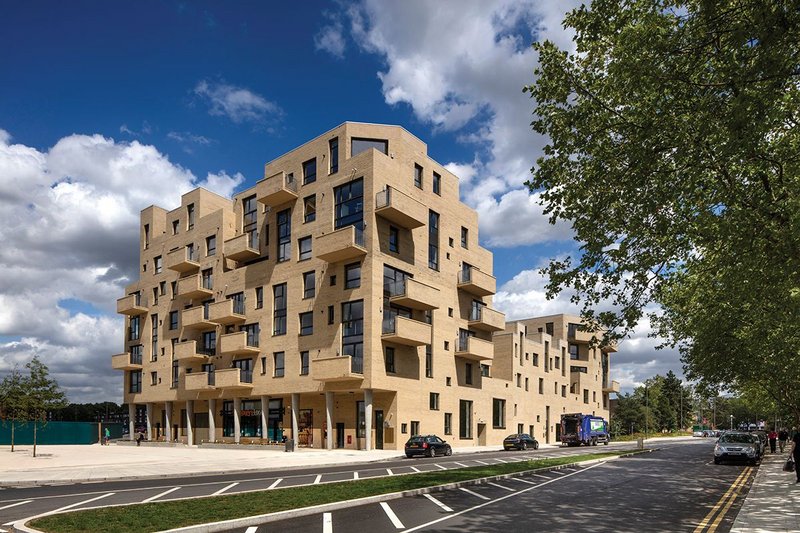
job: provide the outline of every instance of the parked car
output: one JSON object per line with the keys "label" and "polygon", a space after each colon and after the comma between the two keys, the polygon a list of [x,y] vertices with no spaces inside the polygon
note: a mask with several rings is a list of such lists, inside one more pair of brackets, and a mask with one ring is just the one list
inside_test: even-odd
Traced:
{"label": "parked car", "polygon": [[503,446],[504,450],[516,449],[519,450],[526,450],[529,448],[538,449],[539,445],[535,438],[528,434],[521,433],[519,434],[512,434],[506,437],[503,442]]}
{"label": "parked car", "polygon": [[714,452],[714,463],[719,464],[725,460],[743,460],[748,461],[752,464],[755,464],[761,456],[760,450],[761,446],[759,437],[753,434],[744,432],[726,432],[720,437],[715,445]]}
{"label": "parked car", "polygon": [[750,433],[758,437],[760,444],[760,451],[759,456],[763,456],[766,452],[767,447],[768,443],[768,435],[766,431],[761,430],[757,430]]}
{"label": "parked car", "polygon": [[448,456],[452,455],[452,448],[447,442],[435,435],[414,435],[405,444],[405,453],[408,458],[418,455],[423,455],[429,457],[434,457],[437,455],[443,455]]}

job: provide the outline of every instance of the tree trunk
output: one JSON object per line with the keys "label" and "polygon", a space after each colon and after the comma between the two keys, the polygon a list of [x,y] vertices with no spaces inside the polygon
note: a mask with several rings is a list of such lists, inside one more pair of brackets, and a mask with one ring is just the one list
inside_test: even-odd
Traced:
{"label": "tree trunk", "polygon": [[38,421],[34,420],[33,437],[33,457],[36,457],[36,452],[37,432],[37,422]]}
{"label": "tree trunk", "polygon": [[14,447],[15,443],[14,438],[15,440],[15,420],[12,420],[11,427],[11,452],[14,452]]}

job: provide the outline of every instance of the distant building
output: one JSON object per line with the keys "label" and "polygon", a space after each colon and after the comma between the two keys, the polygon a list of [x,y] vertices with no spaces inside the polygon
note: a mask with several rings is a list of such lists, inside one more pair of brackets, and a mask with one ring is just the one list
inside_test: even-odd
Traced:
{"label": "distant building", "polygon": [[123,353],[112,357],[112,366],[125,372],[124,401],[130,406],[130,421],[144,421],[151,439],[176,440],[192,444],[210,441],[267,443],[289,438],[300,446],[399,449],[412,434],[436,433],[456,446],[499,444],[508,433],[527,432],[544,442],[555,442],[561,412],[589,412],[608,417],[608,395],[619,387],[608,379],[608,352],[590,346],[591,335],[577,330],[578,318],[561,315],[510,322],[490,305],[496,289],[491,253],[478,244],[478,214],[459,201],[458,178],[427,156],[427,146],[401,127],[347,122],[265,165],[265,179],[230,200],[199,188],[184,195],[180,207],[170,212],[153,205],[141,213],[140,278],[117,303],[118,312],[127,316]]}

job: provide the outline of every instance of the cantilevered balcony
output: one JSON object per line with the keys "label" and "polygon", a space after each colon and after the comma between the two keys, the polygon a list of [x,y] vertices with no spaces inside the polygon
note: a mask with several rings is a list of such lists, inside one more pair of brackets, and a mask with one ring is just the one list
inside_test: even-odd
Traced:
{"label": "cantilevered balcony", "polygon": [[259,249],[258,233],[254,231],[239,235],[231,239],[224,241],[224,255],[228,258],[237,261],[245,261],[257,258],[260,254]]}
{"label": "cantilevered balcony", "polygon": [[292,174],[285,174],[283,171],[271,176],[257,182],[256,189],[257,201],[266,205],[273,207],[289,202],[294,201],[298,198],[297,183]]}
{"label": "cantilevered balcony", "polygon": [[325,358],[311,360],[311,375],[314,380],[325,382],[335,382],[357,380],[363,380],[363,359],[354,359],[350,356],[334,356]]}
{"label": "cantilevered balcony", "polygon": [[358,259],[366,255],[367,251],[365,247],[364,232],[355,226],[347,226],[316,238],[314,242],[314,250],[317,257],[329,263],[334,263]]}
{"label": "cantilevered balcony", "polygon": [[185,376],[185,382],[184,387],[186,391],[210,391],[216,389],[215,380],[216,371],[211,371],[209,372],[199,372],[187,373]]}
{"label": "cantilevered balcony", "polygon": [[122,354],[112,355],[112,368],[116,370],[142,370],[142,354],[135,354],[131,352],[127,352]]}
{"label": "cantilevered balcony", "polygon": [[209,315],[208,320],[214,323],[224,325],[243,323],[245,320],[243,303],[238,304],[232,299],[227,299],[223,301],[209,304]]}
{"label": "cantilevered balcony", "polygon": [[376,192],[376,204],[375,211],[376,215],[380,216],[401,227],[409,229],[413,229],[424,226],[428,220],[428,209],[425,205],[394,188],[387,186],[386,189]]}
{"label": "cantilevered balcony", "polygon": [[208,316],[205,315],[205,308],[202,306],[197,306],[182,311],[181,318],[182,328],[190,330],[206,330],[215,328],[216,323],[210,321]]}
{"label": "cantilevered balcony", "polygon": [[383,319],[382,340],[393,343],[411,346],[419,346],[431,344],[431,325],[423,322],[400,316],[390,316]]}
{"label": "cantilevered balcony", "polygon": [[468,324],[470,328],[491,332],[504,330],[505,326],[505,316],[503,313],[484,305],[472,306]]}
{"label": "cantilevered balcony", "polygon": [[146,314],[148,311],[143,298],[140,293],[134,293],[117,300],[117,313],[132,316]]}
{"label": "cantilevered balcony", "polygon": [[619,393],[620,391],[620,383],[617,381],[611,381],[609,384],[607,381],[602,390],[602,391],[606,393]]}
{"label": "cantilevered balcony", "polygon": [[201,274],[195,274],[179,279],[177,286],[178,295],[186,298],[197,299],[202,299],[209,298],[213,295],[213,291],[211,287],[205,287],[203,281]]}
{"label": "cantilevered balcony", "polygon": [[252,385],[253,377],[252,370],[244,370],[237,368],[230,368],[215,371],[215,386],[219,389],[227,390],[250,389],[254,386]]}
{"label": "cantilevered balcony", "polygon": [[461,270],[458,274],[458,288],[477,296],[487,296],[496,293],[496,279],[492,276],[481,271],[474,267],[470,267]]}
{"label": "cantilevered balcony", "polygon": [[494,347],[493,343],[473,336],[463,337],[458,339],[455,354],[456,356],[472,360],[485,362],[493,360],[494,356]]}
{"label": "cantilevered balcony", "polygon": [[248,333],[245,331],[240,331],[227,334],[221,335],[219,339],[220,345],[220,353],[224,355],[256,355],[259,353],[258,338],[252,338],[248,343]]}
{"label": "cantilevered balcony", "polygon": [[183,246],[170,251],[167,255],[165,268],[182,273],[195,271],[199,269],[199,259],[197,250],[190,246]]}
{"label": "cantilevered balcony", "polygon": [[440,293],[439,289],[410,278],[396,282],[384,287],[389,291],[391,303],[413,309],[426,310],[438,309],[439,305]]}
{"label": "cantilevered balcony", "polygon": [[194,339],[189,341],[181,342],[175,344],[175,349],[174,358],[179,361],[191,363],[206,362],[209,356],[215,355],[215,349],[211,348],[201,348]]}

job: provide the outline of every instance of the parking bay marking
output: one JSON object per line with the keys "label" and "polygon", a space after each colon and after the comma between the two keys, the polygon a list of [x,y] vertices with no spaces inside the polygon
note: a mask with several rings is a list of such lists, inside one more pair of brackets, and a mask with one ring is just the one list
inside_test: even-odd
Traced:
{"label": "parking bay marking", "polygon": [[504,490],[512,492],[516,492],[515,490],[509,487],[504,486],[496,483],[491,482],[487,482],[487,484]]}
{"label": "parking bay marking", "polygon": [[256,533],[257,531],[257,526],[250,526],[252,527],[248,527],[245,531],[245,533]]}
{"label": "parking bay marking", "polygon": [[323,527],[322,529],[323,533],[333,533],[332,520],[332,515],[329,511],[323,514]]}
{"label": "parking bay marking", "polygon": [[140,503],[147,503],[160,498],[169,494],[181,488],[180,486],[177,486],[155,495],[145,499]]}
{"label": "parking bay marking", "polygon": [[50,511],[43,514],[46,515],[55,514],[66,510],[86,504],[108,497],[112,496],[116,493],[113,492],[109,492],[93,498],[62,507],[53,511]]}
{"label": "parking bay marking", "polygon": [[404,529],[405,526],[403,524],[396,515],[391,508],[386,502],[380,502],[380,505],[396,529]]}
{"label": "parking bay marking", "polygon": [[269,489],[267,490],[276,488],[283,480],[283,478],[278,478],[267,488]]}
{"label": "parking bay marking", "polygon": [[477,493],[468,489],[461,487],[458,489],[466,493],[482,499],[485,500],[491,500],[491,498],[485,496]]}
{"label": "parking bay marking", "polygon": [[424,496],[442,509],[447,512],[453,512],[453,509],[443,503],[434,497],[427,493],[424,493],[423,496]]}
{"label": "parking bay marking", "polygon": [[214,495],[219,495],[236,486],[240,483],[234,482],[220,489],[213,493],[211,494]]}

